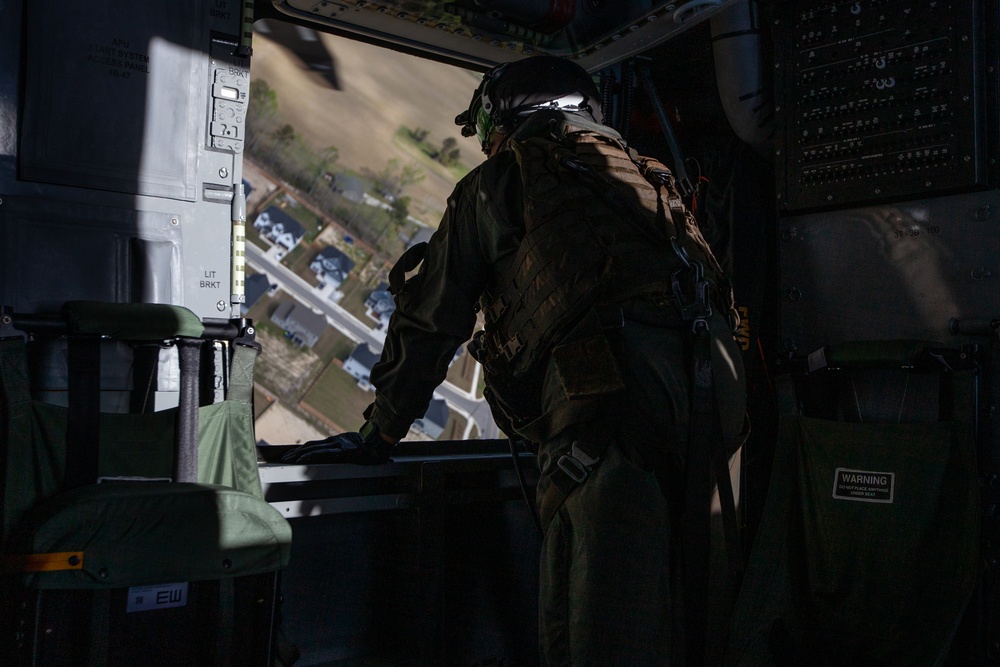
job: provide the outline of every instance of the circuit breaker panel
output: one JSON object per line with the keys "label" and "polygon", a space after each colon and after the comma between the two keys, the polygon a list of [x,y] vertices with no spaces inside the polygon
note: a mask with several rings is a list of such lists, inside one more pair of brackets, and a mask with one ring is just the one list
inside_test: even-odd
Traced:
{"label": "circuit breaker panel", "polygon": [[778,188],[785,210],[911,197],[983,184],[985,172],[982,103],[982,17],[976,16],[977,3],[940,0],[857,1],[814,0],[785,5],[776,22],[779,38],[776,83],[783,129],[776,148],[784,177]]}
{"label": "circuit breaker panel", "polygon": [[179,0],[169,3],[142,3],[114,0],[97,11],[82,2],[12,2],[0,7],[0,107],[6,128],[0,138],[0,302],[18,312],[49,312],[71,299],[184,305],[204,319],[226,319],[237,314],[242,292],[242,253],[232,247],[242,241],[242,155],[249,84],[249,44],[242,39],[243,3],[236,0]]}
{"label": "circuit breaker panel", "polygon": [[782,336],[786,351],[803,354],[835,342],[870,339],[948,340],[950,319],[987,319],[1000,310],[997,219],[1000,201],[988,156],[990,143],[997,134],[995,70],[984,65],[995,57],[996,16],[985,10],[988,3],[941,0],[797,0],[777,6],[774,23],[776,112],[780,129],[776,144]]}

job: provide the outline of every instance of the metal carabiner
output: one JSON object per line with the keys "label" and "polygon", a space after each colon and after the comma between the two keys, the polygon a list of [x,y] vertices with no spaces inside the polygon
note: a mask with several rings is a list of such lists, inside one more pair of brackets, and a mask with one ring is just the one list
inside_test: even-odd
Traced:
{"label": "metal carabiner", "polygon": [[692,260],[691,264],[693,275],[691,301],[686,301],[683,287],[681,283],[681,275],[687,271],[682,268],[675,271],[672,275],[672,290],[680,306],[682,319],[689,322],[705,321],[712,313],[710,298],[710,284],[704,277],[704,266],[696,260]]}
{"label": "metal carabiner", "polygon": [[670,240],[674,252],[681,261],[685,268],[690,269],[691,267],[691,259],[689,254],[686,249],[679,245],[678,241],[676,236],[672,236]]}

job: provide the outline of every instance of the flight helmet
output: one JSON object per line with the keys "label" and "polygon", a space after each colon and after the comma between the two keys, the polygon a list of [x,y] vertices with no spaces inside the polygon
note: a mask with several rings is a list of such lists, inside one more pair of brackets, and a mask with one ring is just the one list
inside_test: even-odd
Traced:
{"label": "flight helmet", "polygon": [[487,71],[473,96],[468,109],[457,116],[454,122],[462,127],[462,136],[477,136],[484,152],[488,153],[491,137],[496,130],[509,132],[529,114],[542,110],[559,110],[580,114],[596,122],[604,121],[600,109],[600,97],[596,84],[584,69],[572,61],[552,56],[537,56],[499,65]]}

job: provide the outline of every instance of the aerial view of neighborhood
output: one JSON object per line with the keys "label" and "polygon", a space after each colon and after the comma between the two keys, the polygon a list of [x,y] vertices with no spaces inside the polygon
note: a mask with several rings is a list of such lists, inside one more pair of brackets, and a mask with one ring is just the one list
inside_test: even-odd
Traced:
{"label": "aerial view of neighborhood", "polygon": [[[388,288],[388,272],[395,260],[410,246],[428,239],[436,228],[454,184],[483,159],[474,140],[462,139],[452,119],[465,107],[478,79],[478,74],[351,41],[303,31],[270,31],[265,23],[255,37],[243,182],[247,195],[247,283],[243,315],[253,320],[263,351],[257,363],[255,397],[257,439],[263,444],[296,444],[360,428],[363,410],[375,398],[369,375],[380,354],[394,303]],[[456,440],[500,437],[483,397],[480,368],[462,346],[455,355],[446,381],[438,390],[423,417],[415,422],[406,439]]]}

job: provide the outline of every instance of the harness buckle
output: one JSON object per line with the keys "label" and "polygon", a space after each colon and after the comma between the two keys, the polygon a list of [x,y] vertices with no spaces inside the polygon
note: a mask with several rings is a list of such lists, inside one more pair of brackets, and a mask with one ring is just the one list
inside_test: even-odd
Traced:
{"label": "harness buckle", "polygon": [[560,457],[557,461],[557,466],[574,482],[581,485],[588,477],[591,469],[600,459],[588,455],[578,447],[578,443],[574,440],[570,451]]}

